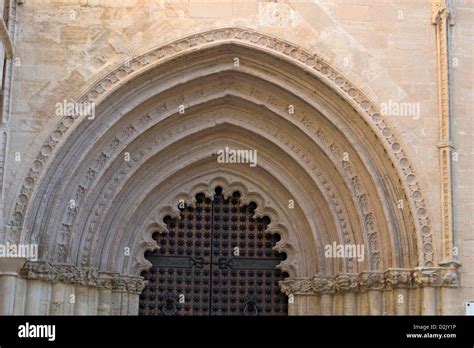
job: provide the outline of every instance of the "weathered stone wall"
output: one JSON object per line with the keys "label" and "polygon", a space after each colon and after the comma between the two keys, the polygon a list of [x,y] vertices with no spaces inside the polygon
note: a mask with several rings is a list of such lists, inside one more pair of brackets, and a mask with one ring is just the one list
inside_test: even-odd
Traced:
{"label": "weathered stone wall", "polygon": [[[247,0],[237,1],[213,1],[67,0],[61,1],[31,0],[17,6],[14,39],[16,64],[13,68],[10,115],[7,119],[10,135],[4,183],[5,219],[7,223],[24,176],[43,143],[59,119],[55,114],[55,103],[77,98],[96,81],[124,61],[165,43],[196,32],[227,26],[248,27],[289,41],[321,56],[367,94],[378,106],[405,103],[419,109],[419,114],[387,117],[397,131],[418,175],[433,220],[434,234],[440,251],[440,173],[437,144],[439,140],[435,32],[430,20],[431,0],[333,0],[268,2]],[[463,288],[450,311],[463,312],[462,300],[474,300],[474,272],[468,268],[474,261],[474,238],[472,234],[473,159],[472,154],[472,31],[473,5],[470,1],[456,0],[456,23],[453,28],[452,46],[453,58],[457,58],[452,71],[453,141],[460,158],[454,164],[454,197],[455,241],[464,264],[462,276]],[[22,160],[14,161],[18,152]]]}

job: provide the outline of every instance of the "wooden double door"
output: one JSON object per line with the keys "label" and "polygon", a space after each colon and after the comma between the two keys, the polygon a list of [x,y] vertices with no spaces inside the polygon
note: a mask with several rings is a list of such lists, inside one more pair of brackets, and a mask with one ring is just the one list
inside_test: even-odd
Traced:
{"label": "wooden double door", "polygon": [[143,274],[148,283],[140,297],[140,315],[287,315],[287,297],[279,291],[278,282],[287,276],[275,267],[286,257],[272,249],[279,238],[278,234],[267,234],[266,229],[271,220],[267,217],[255,217],[256,204],[241,205],[240,192],[235,192],[229,197],[224,197],[222,190],[218,186],[212,199],[200,194],[196,195],[194,208],[183,206],[180,210],[180,218],[174,219],[168,216],[164,221],[168,228],[168,233],[155,233],[154,237],[160,248],[146,256],[153,266]]}

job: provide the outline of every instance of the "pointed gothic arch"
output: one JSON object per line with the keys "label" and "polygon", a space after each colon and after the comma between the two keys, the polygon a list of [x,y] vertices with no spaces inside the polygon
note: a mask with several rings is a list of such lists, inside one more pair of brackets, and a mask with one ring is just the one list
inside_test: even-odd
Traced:
{"label": "pointed gothic arch", "polygon": [[[136,313],[139,273],[148,266],[142,255],[155,247],[150,232],[161,224],[160,213],[175,206],[176,192],[190,198],[195,190],[219,180],[227,186],[235,185],[258,198],[285,230],[283,248],[287,248],[289,279],[282,283],[282,291],[299,296],[291,313],[321,313],[382,312],[384,300],[388,312],[397,310],[385,291],[411,290],[416,297],[418,287],[427,285],[452,285],[452,270],[438,267],[429,211],[413,168],[395,132],[367,96],[321,58],[290,43],[255,31],[239,28],[223,28],[186,37],[145,53],[110,72],[79,97],[79,101],[97,103],[95,120],[65,116],[44,143],[24,180],[11,216],[9,238],[12,242],[38,240],[42,259],[82,269],[98,270],[98,279],[82,285],[98,286],[98,302],[119,301],[114,311]],[[251,147],[259,152],[259,164],[255,170],[245,166],[218,165],[213,155],[226,144],[238,147]],[[363,261],[324,258],[324,246],[332,243],[365,245],[366,254]],[[127,296],[123,278],[131,279],[134,285]],[[417,267],[433,267],[437,279]],[[131,161],[124,161],[124,153],[130,153]],[[295,208],[287,207],[290,200],[295,202]],[[130,256],[123,253],[124,248],[130,248]],[[100,292],[108,290],[101,301]]]}

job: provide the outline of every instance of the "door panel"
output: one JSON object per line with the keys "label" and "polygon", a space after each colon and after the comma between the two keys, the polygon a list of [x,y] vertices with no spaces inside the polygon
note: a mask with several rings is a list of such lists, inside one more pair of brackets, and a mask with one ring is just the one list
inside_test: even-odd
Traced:
{"label": "door panel", "polygon": [[254,218],[256,204],[240,205],[240,193],[236,192],[230,197],[224,197],[221,189],[217,188],[212,200],[201,194],[196,195],[195,208],[187,207],[181,210],[179,219],[164,218],[170,233],[162,234],[154,234],[160,249],[146,255],[153,266],[144,276],[148,283],[140,298],[140,314],[145,315],[287,315],[287,297],[279,291],[278,281],[284,279],[286,275],[275,268],[286,256],[271,250],[280,236],[264,233],[270,221],[268,217]]}

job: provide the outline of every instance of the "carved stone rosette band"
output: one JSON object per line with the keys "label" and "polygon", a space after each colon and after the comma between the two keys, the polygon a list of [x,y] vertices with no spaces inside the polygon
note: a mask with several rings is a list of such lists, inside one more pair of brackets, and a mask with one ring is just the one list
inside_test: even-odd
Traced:
{"label": "carved stone rosette band", "polygon": [[122,291],[136,294],[140,294],[145,286],[145,282],[141,277],[121,275],[117,273],[102,273],[94,268],[83,268],[72,265],[64,264],[56,264],[46,261],[39,261],[37,262],[27,261],[20,273],[23,276],[27,279],[47,281],[48,282],[63,282],[69,284],[74,284],[88,286],[92,286],[109,289],[115,291]]}
{"label": "carved stone rosette band", "polygon": [[327,276],[317,275],[312,278],[305,278],[289,279],[279,282],[280,290],[287,295],[312,295],[342,293],[348,292],[387,291],[395,289],[408,289],[428,287],[445,287],[454,288],[459,286],[459,274],[455,267],[450,268],[444,267],[433,267],[431,268],[399,269],[390,269],[384,272],[363,272],[359,274],[339,274],[335,276]]}

